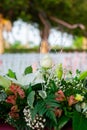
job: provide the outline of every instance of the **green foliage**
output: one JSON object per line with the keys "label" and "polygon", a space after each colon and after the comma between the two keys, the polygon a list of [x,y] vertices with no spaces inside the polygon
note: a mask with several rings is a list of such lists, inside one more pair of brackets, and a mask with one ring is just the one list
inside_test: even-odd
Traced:
{"label": "green foliage", "polygon": [[24,119],[22,118],[21,118],[17,120],[11,119],[9,117],[8,121],[10,124],[16,128],[16,130],[31,130],[27,125],[26,127],[26,123]]}
{"label": "green foliage", "polygon": [[83,37],[77,37],[74,39],[73,46],[74,48],[78,48],[81,49],[83,44]]}
{"label": "green foliage", "polygon": [[[55,128],[55,130],[61,130],[67,123],[71,121],[74,130],[78,130],[82,129],[86,130],[87,128],[86,123],[87,125],[87,71],[82,72],[78,70],[76,70],[76,74],[73,76],[72,72],[70,71],[66,73],[66,76],[63,72],[61,78],[58,78],[55,74],[55,69],[56,69],[53,65],[53,69],[52,67],[45,70],[44,71],[42,66],[37,72],[42,76],[43,81],[41,84],[41,81],[38,83],[33,80],[30,82],[29,80],[32,75],[35,76],[34,79],[38,79],[38,75],[33,75],[33,73],[29,75],[25,75],[23,73],[23,76],[19,75],[20,80],[22,83],[23,84],[19,85],[14,81],[16,80],[11,80],[12,86],[9,83],[9,78],[5,76],[0,76],[0,104],[0,117],[3,117],[5,121],[6,121],[11,124],[17,128],[17,130],[28,129],[27,124],[31,129],[35,128],[36,130],[38,129],[36,125],[37,122],[40,125],[41,125],[42,122],[42,127],[45,128],[45,127],[49,129]],[[30,83],[28,85],[24,85],[23,80],[27,81]],[[14,77],[14,73],[11,71],[9,75],[13,77]],[[30,69],[25,73],[27,74],[27,72],[31,73]],[[62,69],[60,64],[59,72]],[[9,89],[9,93],[7,93],[6,89]],[[40,129],[42,129],[41,126],[40,126],[39,125]],[[21,80],[21,76],[22,78],[22,82]],[[26,76],[31,76],[29,77]]]}
{"label": "green foliage", "polygon": [[24,74],[26,75],[30,73],[32,73],[32,71],[33,71],[31,66],[29,66],[25,68]]}
{"label": "green foliage", "polygon": [[[8,48],[10,49],[5,49],[5,53],[7,54],[8,53],[14,53],[12,54],[19,53],[34,53],[32,52],[37,53],[39,53],[39,47],[37,48],[30,48],[28,49],[24,48],[20,49],[16,48],[18,49],[14,49]],[[68,52],[66,53],[70,52],[74,52],[78,51],[79,52],[83,52],[84,51],[81,47],[81,49],[77,47],[77,48],[72,47],[74,48],[70,47],[67,47],[69,48],[64,47],[63,50],[63,52]],[[58,49],[51,48],[50,52],[53,53],[60,52],[61,50],[61,48],[56,48]],[[87,52],[87,49],[85,49],[85,52]]]}
{"label": "green foliage", "polygon": [[47,96],[46,92],[44,90],[40,90],[38,91],[39,95],[40,97],[41,95],[41,98],[45,99]]}
{"label": "green foliage", "polygon": [[70,119],[70,118],[66,116],[62,116],[58,121],[57,125],[57,129],[60,130],[64,127],[62,126],[65,126],[68,122]]}
{"label": "green foliage", "polygon": [[62,64],[59,64],[56,69],[56,73],[58,78],[61,80],[63,73],[63,71]]}
{"label": "green foliage", "polygon": [[39,53],[39,46],[37,47],[31,48],[27,48],[27,49],[23,47],[24,48],[12,48],[6,49],[5,47],[5,53],[32,53],[32,52],[36,53],[34,52]]}
{"label": "green foliage", "polygon": [[[80,115],[82,114],[76,111],[74,112],[73,121],[73,130],[83,130],[81,129],[87,130],[87,124],[86,126],[87,122],[87,119],[82,115]],[[78,125],[77,126],[77,124],[78,124]]]}
{"label": "green foliage", "polygon": [[29,107],[33,108],[33,104],[35,99],[34,100],[35,96],[35,91],[33,91],[29,93],[27,98],[27,102],[29,106]]}
{"label": "green foliage", "polygon": [[[0,6],[1,6],[1,12],[4,12],[5,14],[7,14],[7,18],[9,17],[10,19],[14,20],[20,17],[25,18],[24,16],[26,16],[27,9],[29,8],[28,0],[26,0],[26,3],[25,0],[22,0],[22,1],[19,0],[19,1],[10,1],[10,0],[7,0],[7,1],[3,0],[2,2],[0,2]],[[19,16],[19,11],[20,11],[20,16]],[[25,15],[23,15],[23,12]],[[5,8],[4,7],[5,7]],[[4,10],[3,10],[4,9]]]}
{"label": "green foliage", "polygon": [[54,97],[56,97],[52,95],[48,95],[47,98],[44,99],[37,102],[34,109],[33,108],[32,115],[33,119],[37,113],[40,115],[45,115],[43,116],[49,119],[51,123],[49,125],[50,128],[50,125],[54,125],[55,127],[55,123],[57,126],[57,122],[56,117],[54,112],[54,108],[59,107],[60,107],[60,106],[57,101],[56,101]]}
{"label": "green foliage", "polygon": [[11,78],[12,78],[16,79],[16,75],[15,72],[14,72],[10,69],[9,68],[7,75]]}
{"label": "green foliage", "polygon": [[87,88],[87,77],[85,80],[84,78],[83,85],[83,86]]}
{"label": "green foliage", "polygon": [[5,101],[7,96],[7,94],[3,91],[1,91],[0,94],[0,102]]}
{"label": "green foliage", "polygon": [[37,83],[39,84],[32,85],[32,90],[36,91],[41,90],[42,90],[42,86],[45,84]]}
{"label": "green foliage", "polygon": [[11,84],[11,81],[6,78],[2,76],[0,76],[0,86],[4,87],[6,90],[8,89]]}
{"label": "green foliage", "polygon": [[22,48],[22,46],[20,42],[21,41],[14,41],[16,42],[9,47],[12,49]]}
{"label": "green foliage", "polygon": [[87,76],[87,71],[82,72],[79,76],[79,79],[82,80],[86,78]]}
{"label": "green foliage", "polygon": [[[13,21],[19,18],[21,18],[26,21],[31,22],[37,22],[40,26],[40,30],[42,27],[42,23],[39,17],[39,13],[45,14],[44,15],[46,19],[47,17],[47,21],[53,26],[58,25],[56,26],[61,26],[57,24],[55,24],[51,19],[50,21],[49,16],[54,16],[72,24],[81,23],[85,25],[87,28],[87,16],[86,18],[87,10],[87,1],[85,0],[81,1],[81,0],[50,0],[32,0],[17,0],[19,1],[11,0],[1,0],[0,3],[0,11],[3,12],[6,17],[11,19]],[[78,27],[74,32],[73,30],[72,33],[79,34],[83,35],[83,31],[80,31]],[[71,32],[71,30],[68,29],[69,32]],[[66,30],[65,27],[64,30]]]}

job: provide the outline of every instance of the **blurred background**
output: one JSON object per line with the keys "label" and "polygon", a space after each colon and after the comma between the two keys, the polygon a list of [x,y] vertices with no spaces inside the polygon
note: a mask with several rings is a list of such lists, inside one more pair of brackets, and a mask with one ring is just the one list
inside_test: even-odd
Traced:
{"label": "blurred background", "polygon": [[48,53],[52,56],[53,60],[53,62],[58,63],[62,63],[65,68],[71,69],[74,73],[76,69],[85,70],[87,69],[87,65],[86,67],[87,61],[87,23],[87,0],[34,0],[0,0],[0,72],[4,72],[6,73],[9,68],[22,73],[25,67],[29,65],[33,65],[34,71],[39,65],[40,60],[44,54]]}

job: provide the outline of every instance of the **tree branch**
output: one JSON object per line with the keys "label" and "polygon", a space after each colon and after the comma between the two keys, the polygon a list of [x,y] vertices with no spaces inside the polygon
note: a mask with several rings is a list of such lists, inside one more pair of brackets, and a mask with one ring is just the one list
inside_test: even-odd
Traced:
{"label": "tree branch", "polygon": [[81,30],[85,30],[85,26],[83,24],[77,23],[79,24],[74,24],[72,25],[64,21],[53,16],[50,16],[49,18],[57,23],[62,25],[70,29],[74,29],[79,27]]}

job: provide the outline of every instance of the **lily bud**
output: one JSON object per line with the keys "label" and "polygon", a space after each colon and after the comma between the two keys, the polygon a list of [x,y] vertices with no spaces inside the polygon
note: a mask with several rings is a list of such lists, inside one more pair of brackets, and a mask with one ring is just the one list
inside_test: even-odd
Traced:
{"label": "lily bud", "polygon": [[63,74],[63,71],[62,64],[59,64],[56,69],[55,71],[58,78],[59,79],[61,79]]}

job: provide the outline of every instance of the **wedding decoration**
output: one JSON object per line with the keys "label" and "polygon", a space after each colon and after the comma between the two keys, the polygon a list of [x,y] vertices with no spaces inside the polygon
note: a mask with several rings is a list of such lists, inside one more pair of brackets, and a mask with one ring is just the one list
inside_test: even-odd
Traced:
{"label": "wedding decoration", "polygon": [[24,72],[23,74],[18,74],[9,69],[7,74],[1,75],[0,76],[0,119],[9,124],[13,126],[15,129],[20,130],[60,130],[69,122],[71,122],[73,130],[83,130],[81,129],[87,130],[87,77],[87,71],[82,72],[78,70],[76,70],[76,74],[73,75],[71,71],[66,71],[66,68],[63,68],[62,64],[54,64],[50,56],[51,55],[47,55],[40,61],[40,65],[34,73],[33,70],[31,66],[27,67]]}

